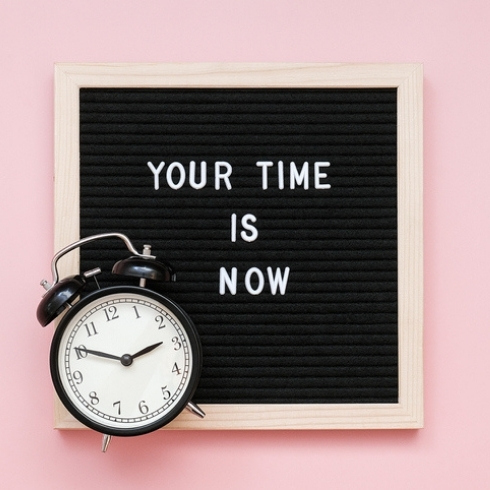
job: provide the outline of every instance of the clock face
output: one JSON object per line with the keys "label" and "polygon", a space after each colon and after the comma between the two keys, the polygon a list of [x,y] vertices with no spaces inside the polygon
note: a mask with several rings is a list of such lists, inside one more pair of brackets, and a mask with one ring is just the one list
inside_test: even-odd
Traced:
{"label": "clock face", "polygon": [[194,326],[188,316],[173,302],[149,290],[131,287],[115,287],[95,292],[75,305],[63,319],[55,333],[51,350],[51,369],[54,385],[63,403],[76,418],[89,427],[110,435],[136,435],[152,431],[168,423],[185,408],[196,387],[200,373],[201,357],[200,346]]}

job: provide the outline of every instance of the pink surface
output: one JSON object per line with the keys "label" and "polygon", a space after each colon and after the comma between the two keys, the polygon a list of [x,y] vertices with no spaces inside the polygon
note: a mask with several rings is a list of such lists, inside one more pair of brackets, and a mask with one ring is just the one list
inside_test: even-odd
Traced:
{"label": "pink surface", "polygon": [[[102,488],[243,489],[259,488],[490,489],[489,441],[490,425],[488,418],[490,355],[489,282],[490,146],[490,62],[490,3],[486,0],[414,0],[410,2],[372,0],[314,1],[146,0],[66,1],[4,0],[0,5],[0,83],[1,221],[2,319],[0,331],[0,424],[0,478],[2,489]],[[53,245],[53,63],[57,61],[83,62],[212,61],[394,62],[424,62],[425,78],[425,365],[426,428],[418,431],[214,432],[161,432],[141,438],[116,440],[106,455],[100,454],[100,436],[87,431],[59,433],[52,428],[52,394],[47,361],[51,332],[36,325],[35,310],[41,294],[38,280],[48,274]]]}

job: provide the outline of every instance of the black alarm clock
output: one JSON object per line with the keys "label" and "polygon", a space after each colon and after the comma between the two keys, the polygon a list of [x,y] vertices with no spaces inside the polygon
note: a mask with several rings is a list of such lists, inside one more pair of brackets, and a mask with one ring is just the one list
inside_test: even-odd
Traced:
{"label": "black alarm clock", "polygon": [[[202,418],[206,414],[191,400],[199,382],[202,363],[202,349],[197,331],[191,319],[182,308],[170,299],[148,288],[147,281],[173,281],[174,274],[170,266],[151,255],[151,246],[145,245],[142,253],[138,253],[126,235],[118,233],[107,233],[84,238],[64,248],[54,256],[51,265],[53,281],[50,285],[45,279],[41,283],[47,291],[37,309],[37,319],[44,327],[57,317],[61,318],[55,332],[50,349],[50,371],[55,390],[66,409],[85,426],[103,434],[102,451],[106,451],[112,436],[137,436],[159,429],[170,422],[186,408]],[[99,268],[58,280],[57,262],[65,254],[87,243],[106,238],[120,238],[133,255],[114,264],[112,273],[139,279],[137,285],[128,284],[103,288],[98,287],[95,291],[83,294],[89,280],[100,272]]]}

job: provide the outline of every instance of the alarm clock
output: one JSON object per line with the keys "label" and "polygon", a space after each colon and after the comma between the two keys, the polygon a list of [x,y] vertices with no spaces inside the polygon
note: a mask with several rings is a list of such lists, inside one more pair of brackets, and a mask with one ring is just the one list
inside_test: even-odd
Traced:
{"label": "alarm clock", "polygon": [[[136,250],[128,237],[120,233],[106,233],[83,238],[62,249],[53,257],[51,267],[53,279],[51,284],[44,280],[40,283],[46,290],[37,310],[37,319],[43,327],[60,318],[50,348],[50,371],[55,390],[66,409],[85,426],[103,434],[102,451],[106,451],[112,436],[135,436],[148,433],[165,426],[185,409],[202,418],[206,415],[192,399],[200,378],[202,362],[202,349],[197,331],[189,315],[174,301],[147,287],[149,281],[173,281],[175,276],[170,265],[156,260],[149,245],[145,245],[141,254]],[[101,288],[96,277],[102,270],[98,268],[59,280],[57,261],[69,252],[90,242],[109,238],[117,238],[122,240],[132,255],[114,264],[112,273],[137,279],[138,283]],[[95,291],[85,293],[92,278],[97,286]]]}

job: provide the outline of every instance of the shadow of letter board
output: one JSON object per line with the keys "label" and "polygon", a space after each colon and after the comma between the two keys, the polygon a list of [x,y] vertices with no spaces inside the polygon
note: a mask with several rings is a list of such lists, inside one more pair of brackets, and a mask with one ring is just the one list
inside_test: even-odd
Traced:
{"label": "shadow of letter board", "polygon": [[[169,427],[215,429],[272,428],[411,428],[422,427],[422,70],[420,65],[262,65],[222,64],[160,65],[57,65],[56,71],[56,247],[85,236],[107,232],[125,232],[139,247],[151,242],[154,254],[176,268],[177,282],[155,287],[182,305],[196,323],[203,344],[204,362],[201,381],[195,399],[209,415],[202,421],[183,414]],[[99,267],[109,272],[119,252],[117,243],[100,243],[84,247],[66,271]],[[77,426],[58,406],[58,428]],[[104,284],[116,281],[109,273],[102,273]]]}

